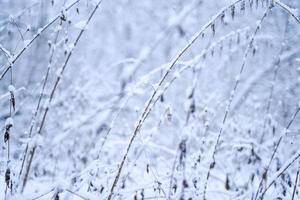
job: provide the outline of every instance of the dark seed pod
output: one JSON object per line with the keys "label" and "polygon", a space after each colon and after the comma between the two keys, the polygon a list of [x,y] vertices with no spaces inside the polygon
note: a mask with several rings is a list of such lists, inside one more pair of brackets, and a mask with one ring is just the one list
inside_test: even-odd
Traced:
{"label": "dark seed pod", "polygon": [[196,190],[197,188],[197,180],[195,178],[193,181],[193,185]]}
{"label": "dark seed pod", "polygon": [[160,97],[160,101],[163,102],[164,102],[164,97],[163,93]]}
{"label": "dark seed pod", "polygon": [[192,89],[188,96],[188,99],[192,99],[194,95],[194,88],[192,88]]}
{"label": "dark seed pod", "polygon": [[101,185],[100,191],[101,195],[103,193],[104,189],[103,185],[102,187]]}
{"label": "dark seed pod", "polygon": [[189,186],[186,179],[184,179],[182,183],[182,184],[184,188],[188,188]]}
{"label": "dark seed pod", "polygon": [[58,191],[55,195],[54,200],[60,200],[59,193]]}
{"label": "dark seed pod", "polygon": [[267,179],[267,170],[265,170],[262,175],[262,178],[265,182]]}
{"label": "dark seed pod", "polygon": [[253,0],[249,0],[250,9],[254,8],[253,7]]}
{"label": "dark seed pod", "polygon": [[142,189],[140,195],[141,193],[141,200],[144,200],[145,198],[144,189]]}
{"label": "dark seed pod", "polygon": [[66,21],[66,17],[64,13],[62,12],[60,17],[61,21]]}
{"label": "dark seed pod", "polygon": [[255,4],[257,10],[258,7],[258,0],[255,0]]}
{"label": "dark seed pod", "polygon": [[221,14],[220,19],[221,19],[221,23],[224,24],[225,24],[224,17],[225,19],[225,14],[224,10]]}
{"label": "dark seed pod", "polygon": [[255,175],[256,174],[252,173],[250,179],[252,183],[253,183]]}
{"label": "dark seed pod", "polygon": [[182,140],[180,144],[179,143],[180,154],[179,161],[181,165],[184,165],[184,159],[186,156],[186,140]]}
{"label": "dark seed pod", "polygon": [[9,132],[10,131],[6,130],[4,136],[4,143],[5,143],[9,140],[10,134],[9,136]]}
{"label": "dark seed pod", "polygon": [[172,188],[174,192],[175,194],[177,190],[177,184],[175,183]]}
{"label": "dark seed pod", "polygon": [[253,57],[256,53],[256,48],[254,46],[252,53]]}
{"label": "dark seed pod", "polygon": [[177,26],[177,29],[179,33],[180,37],[181,37],[185,36],[185,32],[183,28],[181,27],[183,26]]}
{"label": "dark seed pod", "polygon": [[134,195],[134,200],[137,200],[137,194]]}
{"label": "dark seed pod", "polygon": [[241,3],[241,8],[240,9],[243,14],[245,10],[245,0],[243,0]]}
{"label": "dark seed pod", "polygon": [[274,1],[275,0],[271,0],[269,4],[270,8],[273,8],[275,6]]}
{"label": "dark seed pod", "polygon": [[190,113],[194,113],[196,109],[195,102],[194,100],[193,100],[190,105],[190,109],[189,107]]}
{"label": "dark seed pod", "polygon": [[212,22],[211,27],[213,35],[214,37],[215,33],[215,24],[213,23]]}
{"label": "dark seed pod", "polygon": [[10,168],[7,168],[5,174],[5,181],[8,188],[9,188],[10,177],[11,173]]}
{"label": "dark seed pod", "polygon": [[230,190],[229,179],[228,175],[226,175],[225,185],[225,189],[228,190]]}
{"label": "dark seed pod", "polygon": [[11,90],[10,92],[10,96],[11,96],[10,100],[14,111],[15,111],[15,104],[16,106],[14,94]]}
{"label": "dark seed pod", "polygon": [[235,16],[235,5],[232,5],[231,8],[231,16],[233,20]]}
{"label": "dark seed pod", "polygon": [[79,13],[79,8],[76,8],[76,11],[78,15]]}
{"label": "dark seed pod", "polygon": [[212,169],[213,169],[215,165],[215,161],[214,161],[210,164],[209,168]]}

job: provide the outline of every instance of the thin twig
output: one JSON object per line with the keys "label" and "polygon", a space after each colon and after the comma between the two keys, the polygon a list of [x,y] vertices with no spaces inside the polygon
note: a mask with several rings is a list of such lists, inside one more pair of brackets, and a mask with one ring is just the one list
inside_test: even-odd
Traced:
{"label": "thin twig", "polygon": [[[288,130],[294,121],[296,117],[300,110],[300,108],[299,106],[289,122],[285,129],[283,134],[280,137],[277,142],[275,146],[275,148],[269,161],[264,173],[265,175],[266,177],[269,170],[271,164],[274,158],[280,144],[283,138],[286,134],[288,131]],[[255,200],[259,197],[259,193],[264,179],[263,178],[262,176],[261,179],[255,196],[254,200]],[[263,196],[264,192],[262,195]]]}
{"label": "thin twig", "polygon": [[290,7],[283,3],[279,0],[274,0],[275,4],[276,4],[285,11],[296,20],[299,25],[300,25],[300,19],[298,18],[297,17]]}
{"label": "thin twig", "polygon": [[207,23],[206,23],[198,33],[196,33],[189,43],[185,46],[173,60],[165,73],[160,80],[157,86],[154,90],[147,103],[140,117],[127,146],[125,154],[124,154],[113,182],[110,192],[108,196],[108,200],[111,200],[113,196],[114,192],[114,190],[117,184],[119,179],[125,162],[134,140],[141,128],[143,124],[143,122],[147,116],[147,113],[152,104],[154,98],[158,92],[162,84],[177,62],[181,57],[194,43],[202,34],[205,30],[209,28],[214,22],[222,16],[223,12],[224,12],[230,8],[231,8],[231,6],[236,4],[242,0],[239,0],[228,6],[224,8],[217,14]]}
{"label": "thin twig", "polygon": [[216,142],[213,148],[212,158],[212,162],[210,163],[206,178],[204,185],[203,196],[203,200],[207,199],[206,198],[206,192],[208,183],[210,176],[211,171],[214,167],[216,163],[215,157],[220,141],[227,118],[228,115],[231,107],[231,105],[239,84],[240,83],[240,79],[245,67],[248,55],[252,46],[254,42],[255,36],[257,35],[258,31],[261,27],[260,27],[263,21],[266,17],[268,13],[272,8],[271,6],[268,6],[258,24],[255,29],[255,30],[245,51],[242,64],[233,89],[229,98],[229,101],[226,108],[221,127],[220,127]]}
{"label": "thin twig", "polygon": [[[42,99],[44,95],[45,88],[47,83],[49,74],[50,74],[50,70],[52,65],[53,57],[55,49],[56,44],[58,39],[59,33],[61,31],[57,31],[54,41],[54,44],[51,49],[51,53],[45,77],[43,82],[42,89],[40,93],[37,105],[31,120],[31,123],[29,131],[28,137],[31,138],[33,129],[40,106]],[[29,147],[29,145],[27,142],[21,166],[19,173],[19,180],[20,180],[24,165],[27,155]]]}
{"label": "thin twig", "polygon": [[[102,0],[100,0],[96,5],[87,20],[84,26],[79,33],[74,43],[74,45],[72,49],[70,50],[57,78],[55,82],[52,90],[50,95],[49,102],[48,106],[46,108],[42,117],[42,119],[41,123],[37,132],[37,134],[41,135],[42,134],[42,130],[46,119],[47,114],[49,110],[49,104],[51,104],[52,101],[57,88],[59,83],[63,76],[63,73],[65,70],[74,50],[78,43],[85,30],[98,8],[102,2]],[[37,148],[37,147],[36,143],[31,152],[29,160],[25,173],[24,180],[23,178],[22,193],[23,191],[27,181],[31,165],[31,164]]]}
{"label": "thin twig", "polygon": [[65,8],[65,9],[61,11],[61,13],[56,16],[47,24],[43,27],[38,30],[38,31],[28,43],[13,57],[10,61],[8,65],[2,72],[0,76],[0,80],[2,80],[2,79],[8,71],[14,64],[18,59],[31,45],[40,35],[61,17],[63,11],[67,11],[72,8],[75,4],[76,4],[81,0],[77,0],[71,4]]}
{"label": "thin twig", "polygon": [[294,200],[296,192],[298,181],[299,176],[300,166],[297,171],[297,172],[294,185],[292,196],[292,200]]}

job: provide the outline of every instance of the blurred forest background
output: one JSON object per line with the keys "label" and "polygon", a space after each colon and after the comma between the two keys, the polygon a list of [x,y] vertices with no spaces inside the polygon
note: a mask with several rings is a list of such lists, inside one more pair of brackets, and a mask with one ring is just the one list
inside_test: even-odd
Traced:
{"label": "blurred forest background", "polygon": [[79,0],[0,0],[0,113],[1,135],[0,168],[0,199],[51,199],[55,200],[86,199],[168,199],[239,200],[300,199],[299,175],[300,163],[300,117],[298,113],[300,105],[300,20],[300,1],[296,0],[184,0],[119,0],[115,1]]}

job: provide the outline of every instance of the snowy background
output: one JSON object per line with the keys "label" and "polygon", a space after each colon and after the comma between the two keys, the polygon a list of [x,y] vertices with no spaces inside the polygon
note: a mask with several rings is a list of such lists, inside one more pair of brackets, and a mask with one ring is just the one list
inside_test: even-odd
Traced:
{"label": "snowy background", "polygon": [[300,22],[300,0],[184,0],[119,0],[115,1],[79,0],[0,0],[0,108],[1,140],[0,163],[0,199],[30,200],[37,199],[70,200],[91,199],[160,199],[247,200],[300,199],[300,117],[298,113],[300,105]]}

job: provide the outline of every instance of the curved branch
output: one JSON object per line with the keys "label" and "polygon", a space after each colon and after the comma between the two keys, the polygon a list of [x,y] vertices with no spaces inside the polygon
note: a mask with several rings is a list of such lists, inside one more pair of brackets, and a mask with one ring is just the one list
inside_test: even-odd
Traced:
{"label": "curved branch", "polygon": [[8,71],[14,64],[18,59],[31,45],[43,32],[59,19],[62,15],[61,13],[64,11],[68,11],[70,9],[81,0],[77,0],[71,4],[63,10],[62,10],[60,14],[56,15],[51,21],[42,28],[40,28],[36,34],[15,56],[10,60],[8,65],[2,72],[0,76],[0,80],[2,80],[2,79]]}
{"label": "curved branch", "polygon": [[[73,52],[79,41],[89,23],[99,7],[102,2],[102,0],[99,0],[91,13],[84,26],[79,33],[74,43],[74,45],[72,49],[70,50],[64,63],[62,67],[61,68],[60,73],[59,73],[55,82],[49,98],[49,104],[52,102],[54,95],[57,89],[59,83],[63,76],[63,72],[64,72],[68,64]],[[30,155],[28,164],[26,169],[22,187],[22,192],[27,182],[28,177],[31,165],[32,162],[37,148],[37,147],[36,143],[34,147],[33,147]],[[49,110],[49,106],[47,106],[43,114],[41,124],[38,129],[37,134],[41,135],[42,134],[42,130]]]}
{"label": "curved branch", "polygon": [[274,0],[275,4],[276,4],[291,16],[296,20],[299,25],[300,25],[300,19],[298,18],[297,17],[290,7],[283,3],[279,0]]}
{"label": "curved branch", "polygon": [[168,75],[171,71],[177,62],[182,56],[195,42],[202,34],[207,29],[214,24],[214,22],[222,16],[225,11],[231,8],[231,6],[236,4],[240,2],[242,0],[238,0],[224,8],[219,12],[207,23],[201,28],[201,30],[194,35],[191,40],[179,53],[172,61],[167,70],[158,83],[152,94],[147,102],[145,107],[139,119],[128,144],[126,150],[125,154],[124,154],[119,166],[118,170],[113,182],[110,192],[108,196],[108,200],[111,200],[113,196],[114,192],[114,190],[119,180],[123,167],[128,155],[129,151],[130,150],[133,143],[142,126],[144,121],[148,115],[148,110],[152,108],[151,107],[153,101],[155,97],[158,93],[160,88]]}

